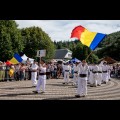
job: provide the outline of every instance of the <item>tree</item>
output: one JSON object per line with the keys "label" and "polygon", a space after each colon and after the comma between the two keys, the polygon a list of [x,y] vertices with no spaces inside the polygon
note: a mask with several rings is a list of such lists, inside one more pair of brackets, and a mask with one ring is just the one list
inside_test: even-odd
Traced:
{"label": "tree", "polygon": [[[77,45],[73,50],[73,58],[77,58],[82,61],[83,59],[84,61],[91,52],[90,48],[89,48],[81,43],[82,42],[78,42]],[[93,52],[86,61],[90,63],[98,62],[99,59]]]}
{"label": "tree", "polygon": [[107,35],[107,36],[101,43],[99,46],[99,48],[96,52],[96,55],[100,58],[104,58],[102,57],[108,56],[118,61],[120,61],[120,31],[114,33]]}
{"label": "tree", "polygon": [[24,48],[23,52],[29,57],[31,57],[35,59],[36,58],[37,50],[47,49],[46,50],[46,55],[45,59],[47,59],[45,60],[53,58],[55,49],[54,43],[52,42],[50,36],[49,38],[48,34],[45,33],[41,28],[37,27],[31,27],[27,28],[21,29],[21,33],[23,37],[24,41],[25,48]]}
{"label": "tree", "polygon": [[0,20],[0,52],[1,50],[0,55],[2,57],[0,57],[2,61],[5,61],[11,59],[13,57],[14,53],[18,53],[23,50],[24,47],[23,44],[21,33],[19,29],[17,28],[18,26],[15,21],[11,20]]}
{"label": "tree", "polygon": [[86,59],[88,55],[88,47],[84,45],[83,48],[83,55],[84,59]]}
{"label": "tree", "polygon": [[83,60],[84,59],[83,52],[83,45],[81,43],[82,42],[77,43],[76,47],[72,49],[74,50],[71,52],[73,52],[72,57],[75,58],[80,59],[78,60]]}
{"label": "tree", "polygon": [[57,47],[57,43],[58,42],[54,41],[55,50]]}

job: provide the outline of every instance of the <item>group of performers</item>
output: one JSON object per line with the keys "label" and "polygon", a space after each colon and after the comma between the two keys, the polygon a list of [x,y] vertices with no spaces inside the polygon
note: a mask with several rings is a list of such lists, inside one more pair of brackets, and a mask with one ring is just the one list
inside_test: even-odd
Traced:
{"label": "group of performers", "polygon": [[[68,85],[71,81],[73,86],[77,87],[77,95],[76,93],[75,97],[85,97],[87,94],[87,85],[90,84],[90,87],[94,87],[101,86],[101,84],[106,84],[110,79],[111,81],[111,71],[113,70],[113,66],[112,65],[108,65],[106,61],[101,61],[101,63],[97,64],[97,63],[92,64],[88,64],[84,59],[82,62],[76,62],[76,63],[71,65],[69,62],[65,63],[61,65],[59,65],[59,77],[63,75],[63,79],[64,79],[63,85]],[[51,75],[51,79],[53,77],[52,73],[56,74],[54,73],[56,72],[52,72],[58,69],[56,64],[45,64],[45,62],[43,59],[38,65],[38,62],[34,61],[34,63],[30,64],[28,59],[28,61],[26,61],[26,65],[23,64],[11,65],[8,73],[11,78],[14,72],[17,73],[20,71],[21,75],[20,79],[22,80],[26,75],[23,74],[29,69],[30,69],[31,75],[30,79],[31,79],[33,88],[34,87],[36,87],[36,90],[32,92],[36,93],[39,93],[40,91],[40,86],[42,86],[42,93],[46,92],[45,91],[46,82],[47,76]],[[71,71],[73,73],[73,77],[71,80],[70,77]],[[0,64],[0,68],[2,66],[3,68],[2,64]],[[29,75],[29,74],[27,75],[28,77]],[[57,78],[56,76],[55,79]]]}

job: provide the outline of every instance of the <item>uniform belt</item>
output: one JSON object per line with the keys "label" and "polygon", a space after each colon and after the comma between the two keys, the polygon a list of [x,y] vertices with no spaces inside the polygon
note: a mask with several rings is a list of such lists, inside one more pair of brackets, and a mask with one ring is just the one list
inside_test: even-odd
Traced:
{"label": "uniform belt", "polygon": [[69,72],[69,70],[65,70],[65,72]]}
{"label": "uniform belt", "polygon": [[94,74],[99,72],[97,72],[97,71],[93,71]]}
{"label": "uniform belt", "polygon": [[103,71],[103,73],[107,73],[107,71]]}
{"label": "uniform belt", "polygon": [[87,74],[81,74],[78,76],[83,77],[87,77]]}
{"label": "uniform belt", "polygon": [[74,73],[78,73],[78,71],[74,71]]}
{"label": "uniform belt", "polygon": [[46,73],[39,73],[39,75],[46,75]]}

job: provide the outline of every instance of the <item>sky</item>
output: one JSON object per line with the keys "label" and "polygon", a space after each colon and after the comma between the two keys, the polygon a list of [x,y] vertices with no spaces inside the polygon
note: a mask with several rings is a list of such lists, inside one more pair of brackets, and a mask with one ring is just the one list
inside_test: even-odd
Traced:
{"label": "sky", "polygon": [[46,32],[48,34],[52,41],[60,41],[73,40],[75,39],[70,39],[71,33],[73,29],[77,26],[81,25],[89,30],[93,32],[96,32],[108,34],[115,32],[120,31],[120,20],[15,20],[19,26],[17,27],[19,28],[23,28],[30,27],[34,26],[42,28],[42,30]]}

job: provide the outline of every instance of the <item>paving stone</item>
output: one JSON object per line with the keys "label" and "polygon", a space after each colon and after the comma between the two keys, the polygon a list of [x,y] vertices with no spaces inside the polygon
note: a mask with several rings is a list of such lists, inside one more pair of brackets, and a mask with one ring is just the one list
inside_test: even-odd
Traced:
{"label": "paving stone", "polygon": [[76,92],[77,92],[77,88],[73,86],[72,87],[72,83],[70,83],[67,85],[63,85],[63,79],[49,79],[51,80],[47,80],[46,85],[46,91],[44,94],[38,93],[40,94],[34,94],[32,91],[36,89],[32,87],[32,81],[30,80],[24,81],[20,81],[4,82],[0,82],[0,100],[119,100],[120,98],[120,80],[118,79],[113,79],[106,84],[102,84],[101,86],[95,87],[90,87],[88,84],[88,95],[85,97],[79,98],[75,98]]}

